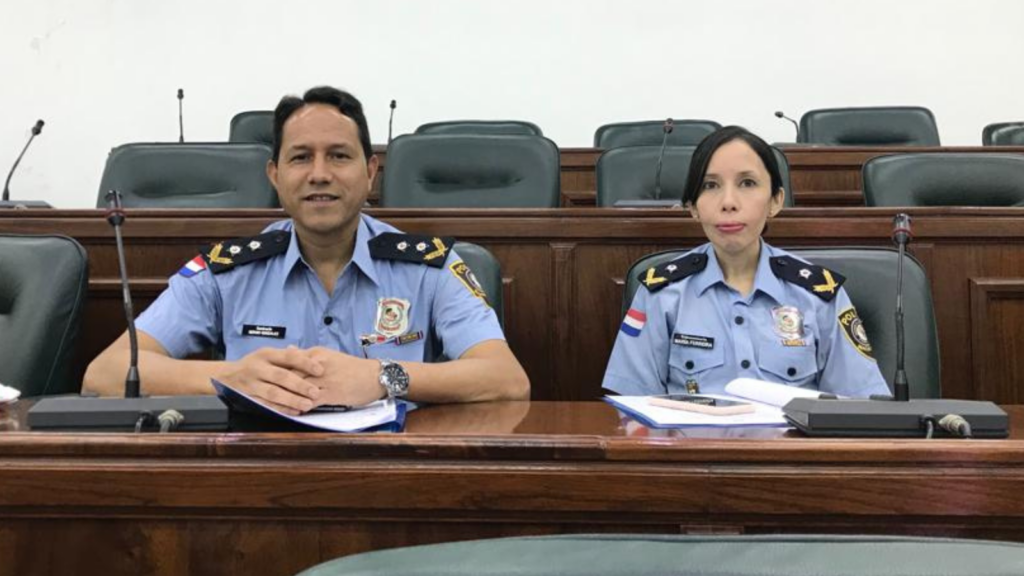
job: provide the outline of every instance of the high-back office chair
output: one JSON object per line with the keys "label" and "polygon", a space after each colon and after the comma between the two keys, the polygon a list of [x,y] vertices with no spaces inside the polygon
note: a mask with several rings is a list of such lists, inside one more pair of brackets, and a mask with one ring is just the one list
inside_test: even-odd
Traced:
{"label": "high-back office chair", "polygon": [[273,147],[273,131],[274,111],[245,111],[237,114],[232,118],[230,124],[229,141],[235,143],[260,143]]}
{"label": "high-back office chair", "polygon": [[600,534],[596,535],[565,535],[468,541],[398,548],[352,555],[314,566],[298,576],[389,576],[395,574],[450,576],[502,575],[683,576],[916,576],[1012,576],[1024,574],[1024,545],[1004,542],[909,537],[820,535],[710,536]]}
{"label": "high-back office chair", "polygon": [[422,124],[415,130],[415,134],[469,134],[492,135],[522,135],[543,136],[541,128],[535,124],[527,121],[505,120],[450,120]]}
{"label": "high-back office chair", "polygon": [[81,385],[72,376],[72,365],[82,309],[86,298],[88,272],[87,253],[75,240],[61,236],[26,236],[0,235],[0,383],[19,389],[26,396],[77,392]]}
{"label": "high-back office chair", "polygon": [[122,192],[124,206],[130,208],[274,208],[279,207],[277,196],[266,175],[266,165],[271,156],[271,147],[262,144],[192,143],[125,144],[113,149],[108,157],[98,194],[97,207],[106,207],[106,193],[113,188]]}
{"label": "high-back office chair", "polygon": [[1024,146],[1024,122],[1006,122],[1002,123],[996,123],[987,125],[983,130],[982,141],[984,146]]}
{"label": "high-back office chair", "polygon": [[[609,149],[630,146],[660,146],[664,138],[664,120],[611,123],[600,126],[594,133],[594,148]],[[707,120],[684,120],[673,120],[673,131],[669,134],[667,145],[674,146],[696,146],[707,135],[722,127],[719,123]]]}
{"label": "high-back office chair", "polygon": [[[596,163],[597,207],[612,207],[620,200],[654,199],[656,176],[656,168],[661,146],[636,146],[605,150]],[[661,199],[682,199],[690,164],[695,146],[667,146],[662,164],[661,181]],[[781,173],[786,194],[784,201],[786,207],[794,206],[788,159],[780,150],[773,148]]]}
{"label": "high-back office chair", "polygon": [[560,169],[558,148],[552,141],[538,136],[439,135],[413,134],[396,137],[388,148],[386,171],[381,197],[381,207],[536,208],[557,207],[560,202]]}
{"label": "high-back office chair", "polygon": [[859,108],[837,108],[812,110],[805,113],[800,120],[799,142],[839,146],[940,146],[940,141],[935,119],[931,111],[923,107],[863,107]]}
{"label": "high-back office chair", "polygon": [[1007,154],[972,154],[940,153],[936,154],[901,154],[876,157],[863,164],[862,176],[866,206],[1024,206],[1024,156]]}
{"label": "high-back office chair", "polygon": [[[840,273],[848,279],[843,285],[863,322],[881,373],[892,390],[896,359],[896,332],[894,323],[898,253],[890,248],[798,248],[789,251],[798,257]],[[938,398],[940,394],[940,365],[938,341],[929,281],[920,262],[908,255],[904,264],[903,293],[905,337],[905,366],[912,398]],[[673,250],[645,256],[632,265],[627,273],[621,313],[625,315],[640,284],[638,277],[649,268],[682,256],[687,250]]]}

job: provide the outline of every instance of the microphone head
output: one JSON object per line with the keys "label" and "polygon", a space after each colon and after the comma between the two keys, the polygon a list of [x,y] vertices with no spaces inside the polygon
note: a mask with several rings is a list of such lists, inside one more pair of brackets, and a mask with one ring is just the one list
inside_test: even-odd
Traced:
{"label": "microphone head", "polygon": [[663,126],[663,130],[665,134],[669,134],[673,132],[674,128],[674,122],[672,118],[667,118]]}
{"label": "microphone head", "polygon": [[912,218],[908,214],[904,213],[897,213],[893,219],[893,240],[899,243],[907,243],[913,236],[911,229]]}
{"label": "microphone head", "polygon": [[784,115],[783,111],[779,110],[780,111],[775,111],[774,114],[777,118],[781,118],[780,119],[784,117]]}
{"label": "microphone head", "polygon": [[31,131],[34,136],[38,136],[40,134],[45,123],[42,119],[38,119]]}
{"label": "microphone head", "polygon": [[181,88],[180,87],[177,91],[177,97],[179,100],[183,99],[184,95],[183,89]]}
{"label": "microphone head", "polygon": [[394,99],[393,98],[390,102],[390,109],[393,110],[396,108],[397,104],[396,100]]}

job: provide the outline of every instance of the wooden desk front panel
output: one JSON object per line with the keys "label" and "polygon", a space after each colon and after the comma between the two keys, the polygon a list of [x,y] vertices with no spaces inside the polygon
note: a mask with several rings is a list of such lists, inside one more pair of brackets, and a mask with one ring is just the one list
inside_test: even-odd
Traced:
{"label": "wooden desk front panel", "polygon": [[[533,382],[534,400],[595,399],[620,320],[623,275],[630,264],[647,253],[672,248],[692,247],[705,241],[700,226],[680,211],[570,209],[521,211],[485,210],[464,211],[378,210],[370,213],[411,233],[443,234],[482,244],[493,251],[503,265],[507,337]],[[912,209],[916,238],[912,251],[924,263],[931,280],[940,339],[944,396],[979,398],[1005,403],[1024,402],[1024,388],[1017,385],[1024,373],[1024,333],[1019,329],[1024,323],[1024,209],[924,209]],[[173,273],[207,241],[253,234],[283,214],[269,211],[239,211],[230,213],[137,211],[130,214],[125,228],[129,270],[139,312],[157,296]],[[0,231],[28,233],[58,232],[78,238],[90,255],[90,291],[82,335],[79,340],[80,368],[124,330],[114,244],[109,226],[95,211],[8,212],[0,216]],[[838,212],[827,209],[793,209],[771,222],[769,240],[779,247],[889,245],[892,210],[860,208]]]}
{"label": "wooden desk front panel", "polygon": [[[1024,408],[1008,407],[1013,429],[1007,441],[897,440],[807,440],[776,429],[653,431],[621,418],[605,403],[510,402],[427,408],[409,414],[406,433],[365,435],[250,433],[149,435],[0,432],[0,576],[46,574],[203,574],[234,575],[290,574],[337,556],[392,547],[491,537],[572,533],[812,533],[903,534],[1024,540],[1024,442],[1020,439]],[[0,408],[0,429],[23,426],[25,402],[11,419]]]}

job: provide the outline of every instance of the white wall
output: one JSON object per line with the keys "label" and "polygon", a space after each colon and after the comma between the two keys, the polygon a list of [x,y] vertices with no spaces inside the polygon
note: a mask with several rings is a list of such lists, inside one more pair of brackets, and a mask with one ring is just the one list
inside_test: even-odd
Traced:
{"label": "white wall", "polygon": [[185,88],[186,140],[226,140],[230,117],[239,110],[272,108],[280,97],[324,82],[349,89],[365,103],[374,143],[386,141],[388,101],[398,99],[395,133],[409,132],[423,122],[452,118],[520,118],[534,121],[562,147],[589,146],[595,127],[609,121],[672,117],[706,118],[745,125],[772,141],[792,140],[792,128],[772,117],[778,107],[796,116],[809,108],[852,105],[919,104],[933,109],[944,144],[979,145],[982,126],[993,121],[1024,119],[1024,3],[1013,0],[772,0],[558,0],[306,1],[233,0],[1,0],[0,19],[0,169],[5,174],[38,117],[48,122],[11,184],[14,197],[44,199],[59,207],[92,207],[108,149],[130,141],[177,140],[176,88]]}

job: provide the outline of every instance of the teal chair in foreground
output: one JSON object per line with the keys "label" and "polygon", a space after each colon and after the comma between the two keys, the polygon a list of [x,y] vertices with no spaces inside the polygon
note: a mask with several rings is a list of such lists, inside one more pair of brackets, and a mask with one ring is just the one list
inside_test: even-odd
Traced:
{"label": "teal chair in foreground", "polygon": [[0,383],[19,389],[25,397],[78,392],[81,385],[72,369],[75,356],[75,346],[86,296],[88,280],[88,262],[86,252],[78,242],[65,236],[21,236],[0,234]]}
{"label": "teal chair in foreground", "polygon": [[[795,256],[838,272],[847,278],[844,287],[863,322],[881,373],[892,390],[896,362],[895,297],[898,254],[893,248],[800,248],[788,250]],[[905,263],[903,280],[906,369],[912,398],[939,398],[941,381],[939,349],[930,285],[922,264],[909,254]],[[648,268],[681,257],[688,250],[674,250],[648,255],[634,263],[626,274],[621,314],[625,315],[640,284],[638,277]]]}
{"label": "teal chair in foreground", "polygon": [[409,547],[359,554],[330,561],[304,571],[298,576],[385,576],[402,575],[433,576],[868,576],[1019,576],[1024,573],[1024,544],[976,540],[871,536],[699,536],[611,535],[574,535],[494,539]]}

